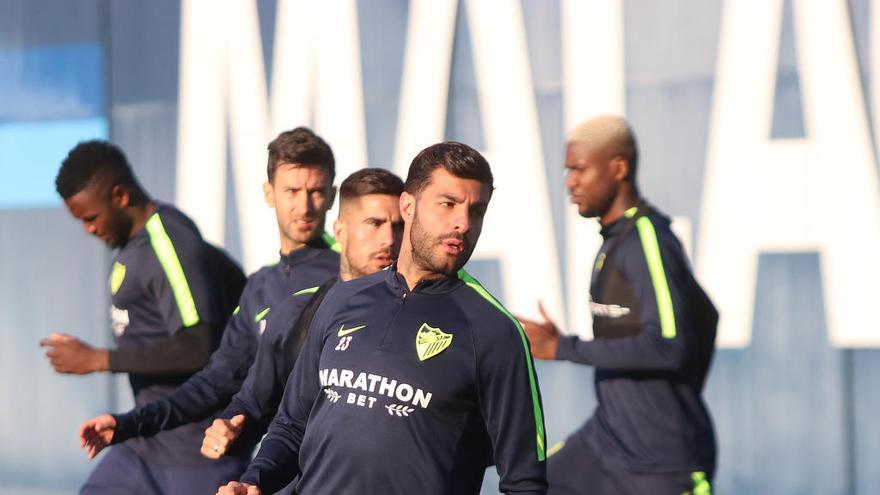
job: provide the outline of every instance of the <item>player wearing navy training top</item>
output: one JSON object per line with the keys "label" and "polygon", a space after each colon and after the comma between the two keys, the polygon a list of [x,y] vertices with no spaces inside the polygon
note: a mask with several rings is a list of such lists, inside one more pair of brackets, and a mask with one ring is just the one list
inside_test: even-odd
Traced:
{"label": "player wearing navy training top", "polygon": [[[56,187],[72,215],[83,222],[86,232],[98,237],[110,247],[117,248],[110,277],[112,327],[117,349],[96,349],[68,335],[54,334],[41,342],[52,364],[58,372],[81,374],[104,371],[128,372],[136,403],[144,403],[169,393],[192,373],[205,364],[244,283],[240,269],[220,251],[203,241],[195,225],[175,208],[152,200],[138,183],[122,151],[108,142],[90,141],[75,146],[63,162],[56,179]],[[146,472],[146,465],[170,478],[185,477],[188,464],[200,460],[195,449],[180,451],[200,430],[196,427],[172,432],[153,441],[130,445],[111,454],[95,469],[82,489],[82,493],[105,493],[116,490],[116,485]],[[218,466],[218,480],[233,473],[226,464]],[[181,468],[169,471],[171,464],[182,464]]]}
{"label": "player wearing navy training top", "polygon": [[303,495],[363,493],[390,494],[447,494],[478,493],[480,483],[463,483],[461,478],[482,479],[485,463],[473,461],[473,438],[488,434],[503,493],[542,494],[546,492],[543,413],[528,344],[517,321],[473,279],[461,270],[473,251],[494,186],[489,164],[478,152],[462,144],[447,141],[424,149],[412,162],[400,204],[405,226],[399,262],[390,269],[332,287],[316,313],[288,384],[280,407],[258,454],[239,483],[226,484],[219,493],[272,493],[298,473],[297,492]]}
{"label": "player wearing navy training top", "polygon": [[[337,281],[335,277],[321,286],[306,289],[279,302],[267,317],[268,323],[267,330],[260,342],[256,358],[240,391],[235,395],[227,408],[206,432],[202,447],[203,456],[220,459],[238,437],[261,437],[276,412],[287,380],[303,342],[310,321],[330,286]],[[391,172],[378,168],[366,168],[353,173],[342,182],[339,189],[340,201],[339,217],[334,224],[334,235],[341,249],[340,256],[339,280],[347,281],[374,273],[390,265],[397,257],[400,247],[403,223],[400,216],[399,197],[403,190],[403,181]],[[302,310],[303,295],[315,293]]]}
{"label": "player wearing navy training top", "polygon": [[[339,262],[338,254],[329,248],[333,238],[323,233],[325,214],[332,203],[335,191],[332,185],[335,167],[332,151],[322,139],[304,127],[280,133],[268,146],[267,183],[263,186],[267,204],[274,209],[278,225],[281,250],[280,260],[259,270],[249,278],[238,307],[230,319],[219,348],[212,356],[207,366],[179,387],[174,393],[138,406],[128,413],[117,415],[104,414],[85,422],[80,431],[81,439],[91,458],[110,443],[126,445],[146,441],[144,437],[161,437],[166,430],[196,427],[196,433],[181,450],[195,453],[201,463],[211,467],[229,463],[235,467],[224,473],[227,479],[237,477],[249,459],[254,444],[244,445],[233,455],[219,463],[206,460],[198,454],[202,436],[212,417],[222,410],[240,386],[254,357],[258,339],[266,328],[266,317],[275,303],[291,293],[319,284],[335,275]],[[167,489],[174,493],[189,493],[186,485],[176,484]],[[211,480],[203,472],[198,482],[205,483]],[[197,491],[204,492],[203,484]]]}
{"label": "player wearing navy training top", "polygon": [[638,153],[634,136],[627,122],[619,116],[603,115],[583,123],[570,134],[566,155],[567,187],[582,217],[599,217],[603,243],[594,265],[590,293],[594,340],[584,342],[572,336],[562,337],[551,320],[539,323],[522,319],[536,358],[566,360],[594,366],[598,408],[584,426],[568,438],[560,450],[548,458],[548,476],[551,494],[682,494],[709,495],[715,466],[715,440],[712,422],[701,394],[712,357],[718,315],[713,305],[693,277],[681,245],[670,229],[670,221],[644,202],[639,195],[635,180]]}

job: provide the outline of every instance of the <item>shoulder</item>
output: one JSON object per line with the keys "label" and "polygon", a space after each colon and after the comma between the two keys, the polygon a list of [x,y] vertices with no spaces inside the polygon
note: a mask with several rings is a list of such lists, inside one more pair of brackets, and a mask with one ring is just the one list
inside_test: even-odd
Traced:
{"label": "shoulder", "polygon": [[519,345],[521,328],[517,320],[496,297],[483,287],[481,283],[463,270],[460,270],[458,276],[464,285],[454,292],[454,297],[469,321],[473,330],[475,343],[490,342],[494,345],[501,343],[508,343],[512,345]]}
{"label": "shoulder", "polygon": [[339,274],[340,258],[339,254],[329,249],[319,249],[307,263],[300,264],[296,268],[299,278],[308,287],[318,286],[330,278]]}
{"label": "shoulder", "polygon": [[386,271],[381,271],[376,273],[348,281],[339,281],[329,288],[325,297],[326,301],[343,301],[359,294],[385,285],[385,278],[387,275]]}
{"label": "shoulder", "polygon": [[363,297],[372,298],[373,301],[376,295],[371,293],[385,285],[385,278],[386,272],[380,270],[380,272],[348,281],[338,281],[326,290],[319,308],[316,314],[316,318],[337,311],[350,303],[363,304],[369,304],[371,301],[364,301]]}
{"label": "shoulder", "polygon": [[278,262],[265,265],[249,275],[246,280],[240,299],[243,302],[251,302],[251,300],[256,300],[260,298],[259,294],[263,292],[265,288],[272,286],[274,281],[283,275],[283,270],[278,267]]}
{"label": "shoulder", "polygon": [[197,240],[202,241],[202,237],[196,225],[191,219],[178,209],[168,204],[158,202],[153,214],[148,220],[147,225],[147,232],[151,237],[156,234],[160,234],[163,229],[167,235],[177,237],[198,239]]}
{"label": "shoulder", "polygon": [[299,314],[301,309],[305,307],[320,303],[326,295],[329,290],[336,284],[336,278],[328,280],[321,285],[300,290],[287,295],[274,305],[272,313],[277,316],[269,316],[273,318],[296,319],[291,315]]}
{"label": "shoulder", "polygon": [[254,272],[249,275],[247,279],[249,285],[255,285],[279,272],[279,262],[278,260],[268,263],[262,266]]}
{"label": "shoulder", "polygon": [[210,254],[207,249],[207,244],[202,238],[198,230],[192,222],[180,212],[172,207],[160,204],[146,222],[145,227],[150,246],[164,265],[177,259],[190,262],[202,258],[207,259]]}
{"label": "shoulder", "polygon": [[669,218],[661,213],[653,211],[648,214],[640,216],[636,219],[634,226],[621,241],[621,251],[630,255],[637,255],[637,258],[643,258],[662,253],[663,257],[672,256],[678,257],[683,256],[683,249],[679,240],[671,228],[671,222]]}

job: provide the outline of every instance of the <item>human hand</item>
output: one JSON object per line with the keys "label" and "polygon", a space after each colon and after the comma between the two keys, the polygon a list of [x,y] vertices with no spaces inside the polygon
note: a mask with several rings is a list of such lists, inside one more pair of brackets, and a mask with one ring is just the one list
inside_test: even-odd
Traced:
{"label": "human hand", "polygon": [[242,413],[228,420],[220,418],[215,419],[210,427],[206,429],[201,449],[202,456],[212,459],[218,459],[227,453],[231,445],[241,433],[245,421],[245,417]]}
{"label": "human hand", "polygon": [[86,421],[80,426],[79,435],[81,442],[81,447],[87,451],[88,458],[92,459],[112,441],[117,423],[114,417],[109,414],[102,414]]}
{"label": "human hand", "polygon": [[539,301],[538,308],[544,322],[539,322],[523,318],[517,316],[529,340],[533,356],[538,359],[542,359],[551,360],[556,359],[556,352],[561,335],[556,325],[547,314],[542,304]]}
{"label": "human hand", "polygon": [[220,487],[216,493],[216,495],[261,495],[260,489],[254,485],[232,481],[225,485]]}
{"label": "human hand", "polygon": [[60,333],[52,333],[50,336],[40,341],[40,346],[48,349],[45,355],[56,372],[60,373],[81,375],[99,371],[106,371],[109,367],[109,355],[107,349],[96,349],[75,337]]}

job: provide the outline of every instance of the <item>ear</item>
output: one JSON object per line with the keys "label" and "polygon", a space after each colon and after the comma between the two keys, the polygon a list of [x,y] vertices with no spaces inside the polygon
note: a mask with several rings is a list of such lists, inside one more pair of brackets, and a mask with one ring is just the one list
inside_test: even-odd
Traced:
{"label": "ear", "polygon": [[274,209],[275,205],[274,204],[274,198],[273,185],[268,181],[263,183],[263,188],[264,198],[266,203],[269,207]]}
{"label": "ear", "polygon": [[116,184],[116,185],[112,186],[110,193],[110,197],[112,205],[116,208],[122,209],[128,207],[130,203],[130,194],[126,186]]}
{"label": "ear", "polygon": [[614,167],[613,178],[618,181],[626,180],[629,175],[630,170],[630,166],[629,161],[621,156],[618,156],[613,159],[614,163]]}
{"label": "ear", "polygon": [[341,246],[345,246],[347,241],[344,237],[346,236],[345,227],[345,221],[340,217],[334,221],[333,228],[334,238]]}
{"label": "ear", "polygon": [[401,194],[399,202],[401,214],[406,222],[411,221],[414,215],[416,199],[415,196],[405,191]]}

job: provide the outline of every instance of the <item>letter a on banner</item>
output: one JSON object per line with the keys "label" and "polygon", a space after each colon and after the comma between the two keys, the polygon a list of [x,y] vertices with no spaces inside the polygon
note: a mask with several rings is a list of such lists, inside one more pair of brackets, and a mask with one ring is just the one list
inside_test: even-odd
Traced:
{"label": "letter a on banner", "polygon": [[698,274],[721,311],[719,343],[726,346],[746,346],[751,338],[758,255],[763,252],[819,251],[830,342],[839,346],[875,346],[880,344],[880,331],[873,310],[877,303],[876,292],[867,285],[880,278],[880,192],[845,0],[793,1],[794,30],[802,92],[806,138],[770,140],[776,67],[783,4],[781,0],[739,0],[724,2],[713,111],[704,184],[697,254]]}

